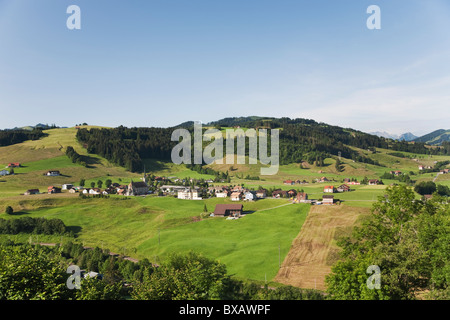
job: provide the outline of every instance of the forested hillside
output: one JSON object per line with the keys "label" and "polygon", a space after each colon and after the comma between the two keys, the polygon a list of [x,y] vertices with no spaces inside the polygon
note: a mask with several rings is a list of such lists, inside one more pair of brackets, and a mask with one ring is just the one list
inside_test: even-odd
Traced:
{"label": "forested hillside", "polygon": [[[259,129],[263,128],[280,129],[280,164],[298,163],[304,161],[321,166],[325,158],[333,156],[340,156],[360,162],[380,165],[377,161],[361,154],[350,147],[374,151],[374,148],[381,148],[418,154],[450,154],[450,145],[432,148],[424,143],[411,143],[383,138],[351,129],[333,126],[306,119],[246,117],[244,118],[227,118],[207,124],[208,127],[225,128],[234,127]],[[122,126],[114,129],[80,129],[77,134],[77,139],[87,148],[88,152],[97,154],[118,165],[123,166],[131,171],[142,171],[142,159],[151,158],[162,160],[170,160],[172,148],[177,144],[171,141],[171,135],[174,129],[182,127],[188,129],[193,135],[193,122],[186,122],[176,127],[170,128],[126,128]]]}

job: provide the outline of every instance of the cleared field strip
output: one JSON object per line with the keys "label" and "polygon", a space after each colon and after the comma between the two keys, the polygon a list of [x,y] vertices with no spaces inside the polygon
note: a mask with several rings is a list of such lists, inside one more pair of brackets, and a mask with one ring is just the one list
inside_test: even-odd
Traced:
{"label": "cleared field strip", "polygon": [[293,242],[291,248],[278,273],[274,281],[302,288],[325,290],[325,276],[330,273],[331,267],[328,256],[336,253],[338,250],[334,239],[337,228],[348,228],[354,226],[359,216],[370,212],[370,208],[364,208],[350,207],[343,205],[337,206],[312,206],[305,222],[299,234]]}

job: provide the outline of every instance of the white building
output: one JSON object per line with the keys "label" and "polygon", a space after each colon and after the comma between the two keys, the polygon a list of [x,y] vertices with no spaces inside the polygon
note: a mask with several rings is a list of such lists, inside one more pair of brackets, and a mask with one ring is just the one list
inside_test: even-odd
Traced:
{"label": "white building", "polygon": [[199,192],[196,190],[186,189],[183,191],[178,191],[178,199],[195,200],[201,200],[203,199],[199,196]]}
{"label": "white building", "polygon": [[62,190],[69,190],[73,188],[73,184],[63,184],[62,186]]}

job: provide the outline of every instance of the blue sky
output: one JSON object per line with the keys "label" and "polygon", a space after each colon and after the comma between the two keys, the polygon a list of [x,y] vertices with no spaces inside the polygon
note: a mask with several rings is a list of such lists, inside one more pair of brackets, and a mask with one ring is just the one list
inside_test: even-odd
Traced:
{"label": "blue sky", "polygon": [[[419,135],[441,128],[449,129],[450,76],[450,2],[443,0],[350,0],[328,1],[276,0],[134,0],[124,1],[88,0],[0,0],[0,129],[46,122],[69,127],[81,122],[109,126],[171,126],[189,120],[211,121],[225,117],[250,115],[299,117],[366,131],[410,132]],[[81,7],[81,30],[68,30],[66,8],[73,3]],[[381,30],[368,30],[366,8],[373,3],[381,8]]]}

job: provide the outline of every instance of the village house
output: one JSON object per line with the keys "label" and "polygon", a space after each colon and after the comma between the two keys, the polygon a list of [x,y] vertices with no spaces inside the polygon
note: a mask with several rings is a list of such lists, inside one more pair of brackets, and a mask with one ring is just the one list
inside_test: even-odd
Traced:
{"label": "village house", "polygon": [[120,195],[126,195],[127,191],[127,188],[123,186],[124,187],[118,187],[116,190],[117,194]]}
{"label": "village house", "polygon": [[242,192],[233,192],[230,197],[231,201],[241,201],[242,199]]}
{"label": "village house", "polygon": [[322,192],[327,193],[334,193],[336,191],[334,186],[325,186],[324,189],[324,191]]}
{"label": "village house", "polygon": [[61,193],[61,188],[53,186],[49,186],[48,189],[48,194],[52,194]]}
{"label": "village house", "polygon": [[234,192],[244,192],[247,190],[242,186],[241,186],[237,185],[239,186],[234,186],[231,191]]}
{"label": "village house", "polygon": [[302,203],[307,201],[308,199],[308,197],[307,193],[303,192],[299,192],[297,195],[296,199],[298,203],[299,202]]}
{"label": "village house", "polygon": [[73,184],[63,184],[62,186],[62,190],[69,190],[73,188],[74,187]]}
{"label": "village house", "polygon": [[243,211],[243,205],[241,204],[217,204],[215,208],[214,215],[216,217],[227,217],[225,216],[239,217],[242,215]]}
{"label": "village house", "polygon": [[27,190],[24,194],[24,195],[28,195],[39,194],[40,193],[39,189],[31,189]]}
{"label": "village house", "polygon": [[259,199],[263,199],[267,197],[267,191],[265,190],[260,190],[256,191],[256,197]]}
{"label": "village house", "polygon": [[286,185],[293,185],[296,183],[294,181],[290,180],[286,180],[282,182]]}
{"label": "village house", "polygon": [[377,179],[370,179],[368,182],[369,185],[376,185],[380,184],[380,181]]}
{"label": "village house", "polygon": [[334,202],[334,196],[332,195],[324,195],[322,201],[323,204],[327,205],[331,204],[331,206]]}
{"label": "village house", "polygon": [[402,174],[402,172],[397,170],[395,171],[390,171],[390,174],[393,175],[398,176]]}
{"label": "village house", "polygon": [[247,201],[253,201],[257,199],[256,196],[256,195],[253,191],[249,191],[244,194],[244,199]]}
{"label": "village house", "polygon": [[272,192],[272,197],[274,198],[278,198],[287,197],[287,191],[279,189],[276,190]]}
{"label": "village house", "polygon": [[221,198],[227,198],[229,196],[229,192],[225,190],[218,192],[215,193],[216,197]]}
{"label": "village house", "polygon": [[292,189],[290,190],[288,190],[287,193],[289,197],[295,197],[297,193],[296,190]]}
{"label": "village house", "polygon": [[92,195],[97,195],[101,194],[101,190],[98,188],[93,188],[89,190],[89,194]]}
{"label": "village house", "polygon": [[69,188],[69,193],[73,193],[71,194],[76,193],[79,191],[75,188],[71,188],[70,190]]}

